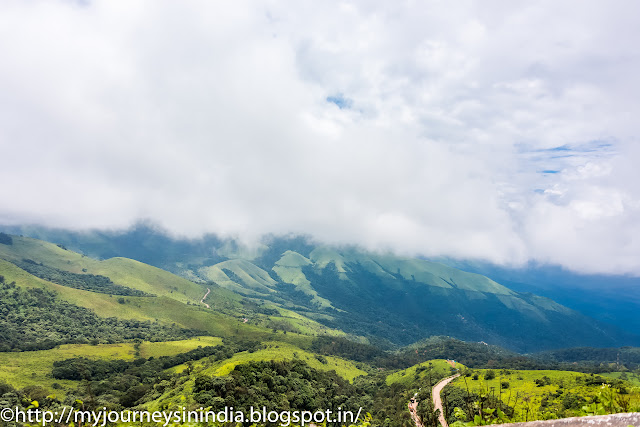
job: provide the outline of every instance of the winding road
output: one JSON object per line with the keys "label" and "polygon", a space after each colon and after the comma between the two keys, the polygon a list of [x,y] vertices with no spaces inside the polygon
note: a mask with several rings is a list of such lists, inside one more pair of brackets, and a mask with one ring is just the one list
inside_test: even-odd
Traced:
{"label": "winding road", "polygon": [[[440,409],[439,417],[439,421],[442,427],[448,427],[445,417],[440,394],[442,390],[448,383],[452,381],[461,374],[457,373],[438,382],[432,389],[432,395],[434,406],[434,411]],[[412,419],[417,427],[424,427],[424,426],[420,418],[417,414],[417,407],[418,405],[417,394],[416,392],[409,402],[408,406]]]}
{"label": "winding road", "polygon": [[418,406],[417,395],[419,393],[415,393],[413,397],[410,401],[408,405],[409,410],[412,418],[416,426],[417,427],[424,427],[423,423],[422,422],[417,414],[417,404]]}
{"label": "winding road", "polygon": [[442,427],[448,427],[444,414],[441,397],[440,393],[445,386],[460,375],[460,373],[455,374],[442,380],[435,385],[432,390],[432,395],[434,406],[434,410],[440,410],[439,417],[439,421]]}
{"label": "winding road", "polygon": [[207,291],[201,300],[201,303],[205,305],[208,308],[210,308],[209,304],[205,303],[204,301],[209,294],[210,292],[210,288],[207,288]]}

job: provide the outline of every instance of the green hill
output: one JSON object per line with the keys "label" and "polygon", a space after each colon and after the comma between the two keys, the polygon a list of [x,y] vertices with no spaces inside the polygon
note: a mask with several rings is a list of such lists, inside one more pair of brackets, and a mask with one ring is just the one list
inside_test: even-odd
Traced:
{"label": "green hill", "polygon": [[[206,287],[189,281],[157,268],[133,260],[118,258],[101,261],[95,260],[50,243],[24,237],[12,236],[12,245],[0,244],[0,274],[7,283],[14,282],[20,288],[36,288],[52,292],[61,300],[89,310],[102,318],[114,317],[120,319],[157,322],[166,325],[175,325],[183,328],[205,332],[215,336],[241,336],[253,338],[268,337],[273,334],[268,328],[244,323],[240,318],[206,308],[200,301],[207,291]],[[24,259],[28,259],[38,263],[76,274],[97,275],[107,277],[120,286],[144,291],[147,296],[119,296],[79,289],[50,282],[35,276],[15,265]],[[228,303],[231,299],[226,295],[222,295]],[[294,334],[287,339],[298,340]]]}
{"label": "green hill", "polygon": [[[171,239],[153,230],[141,228],[125,234],[94,233],[87,235],[59,232],[52,234],[59,240],[79,251],[98,255],[136,255],[141,260],[153,261],[157,268],[125,258],[115,258],[99,261],[38,240],[16,237],[13,245],[0,245],[0,257],[14,262],[30,259],[43,265],[71,271],[108,277],[117,285],[127,286],[135,290],[196,305],[207,291],[207,281],[215,284],[205,303],[216,305],[216,294],[226,289],[260,306],[287,310],[330,330],[339,330],[354,336],[364,336],[384,347],[406,345],[434,335],[445,335],[468,341],[482,341],[514,350],[527,352],[574,346],[616,346],[640,343],[640,338],[599,323],[544,297],[514,291],[482,275],[466,272],[434,262],[389,254],[367,252],[353,247],[331,247],[313,244],[301,237],[268,237],[258,246],[249,248],[236,241],[209,236],[195,242]],[[271,327],[269,315],[242,315],[256,326]],[[310,331],[290,318],[275,329],[305,332]],[[230,304],[226,314],[242,311],[238,300]],[[175,272],[190,280],[179,278],[165,270]],[[232,301],[227,293],[222,299]]]}
{"label": "green hill", "polygon": [[[406,406],[411,397],[428,403],[432,384],[451,373],[450,358],[467,376],[445,389],[451,422],[455,405],[471,412],[476,401],[499,408],[513,420],[531,416],[541,418],[580,412],[578,405],[601,404],[603,380],[616,386],[616,409],[638,406],[638,391],[619,379],[636,380],[635,372],[620,372],[635,367],[637,348],[580,348],[547,352],[534,359],[514,352],[574,345],[616,344],[621,337],[594,321],[543,297],[514,291],[486,277],[420,259],[312,244],[300,237],[278,238],[272,236],[253,249],[230,239],[207,238],[196,242],[177,241],[153,233],[131,236],[88,235],[86,242],[77,234],[57,245],[27,237],[0,235],[0,351],[0,393],[7,406],[22,407],[37,399],[47,409],[73,404],[88,408],[153,409],[265,405],[280,410],[295,408],[311,409],[347,405],[372,412],[374,424],[395,427],[412,424]],[[602,376],[555,371],[523,371],[515,368],[549,368],[615,371]],[[128,259],[121,247],[133,248],[140,260]],[[520,404],[528,397],[529,410],[512,402],[516,396]],[[429,404],[420,404],[419,414],[426,417]],[[494,366],[494,371],[471,369]],[[52,389],[65,400],[52,397]],[[91,253],[95,259],[73,250]]]}

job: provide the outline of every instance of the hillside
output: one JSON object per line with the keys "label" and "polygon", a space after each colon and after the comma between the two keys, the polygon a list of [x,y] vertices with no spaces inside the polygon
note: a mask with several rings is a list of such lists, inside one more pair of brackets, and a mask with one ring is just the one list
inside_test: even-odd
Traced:
{"label": "hillside", "polygon": [[[576,349],[541,352],[536,359],[520,355],[512,349],[545,347],[550,342],[616,341],[594,322],[546,298],[518,293],[488,278],[424,260],[311,244],[300,238],[269,240],[253,249],[228,240],[208,250],[212,257],[182,255],[181,261],[164,261],[175,273],[121,256],[105,259],[92,258],[64,245],[15,235],[0,235],[0,360],[6,369],[0,375],[0,389],[5,403],[22,408],[34,401],[53,410],[80,404],[83,408],[140,409],[248,407],[261,404],[273,409],[363,408],[371,414],[373,425],[399,427],[411,422],[406,403],[413,397],[423,401],[417,412],[428,425],[436,425],[429,401],[431,387],[453,369],[444,359],[455,359],[458,369],[494,367],[501,370],[508,369],[562,369],[607,373],[605,378],[621,390],[630,389],[635,373],[615,371],[634,367],[636,349]],[[479,385],[468,393],[456,387],[445,390],[449,411],[471,399],[480,400],[488,394]],[[513,420],[522,419],[523,410],[500,394],[485,400]],[[508,380],[514,387],[529,392],[540,371],[517,371]],[[534,416],[543,418],[551,387],[531,392]],[[588,389],[571,388],[588,404],[597,398],[595,383]],[[592,378],[583,374],[549,373],[544,378]],[[553,398],[554,414],[564,413],[564,396]],[[615,354],[622,353],[624,365],[607,364]],[[637,407],[637,393],[633,390],[627,408]],[[455,337],[471,337],[472,342],[461,341]],[[510,350],[494,345],[504,343]]]}
{"label": "hillside", "polygon": [[[59,246],[37,240],[17,237],[13,246],[0,245],[0,257],[13,262],[29,259],[60,269],[110,277],[114,284],[188,303],[199,303],[207,288],[214,289],[203,303],[216,305],[217,296],[226,291],[225,298],[230,301],[239,297],[224,313],[234,315],[241,305],[237,301],[252,302],[264,315],[248,310],[249,324],[292,332],[343,333],[363,337],[384,347],[407,345],[432,335],[445,335],[468,341],[481,341],[521,352],[528,352],[575,346],[609,347],[640,344],[640,337],[598,322],[551,300],[534,294],[517,292],[484,276],[425,260],[380,253],[371,253],[352,247],[331,247],[315,244],[302,237],[267,237],[258,247],[249,248],[233,240],[207,237],[197,241],[174,240],[150,229],[141,228],[122,235],[52,232],[60,240]],[[63,249],[68,246],[101,259],[107,254],[119,256],[101,261]],[[155,263],[155,267],[121,257],[133,255]],[[177,278],[165,269],[183,277]]]}

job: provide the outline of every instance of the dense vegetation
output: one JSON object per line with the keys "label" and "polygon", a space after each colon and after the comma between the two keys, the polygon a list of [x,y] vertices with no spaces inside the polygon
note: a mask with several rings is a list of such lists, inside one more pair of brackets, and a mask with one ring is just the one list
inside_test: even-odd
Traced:
{"label": "dense vegetation", "polygon": [[[230,357],[235,353],[241,351],[252,351],[261,343],[246,341],[239,342],[229,341],[223,345],[202,347],[187,352],[172,356],[151,357],[147,359],[139,358],[130,362],[119,360],[91,360],[84,358],[73,358],[55,362],[52,371],[52,376],[59,379],[68,379],[83,380],[73,394],[81,399],[87,408],[100,408],[104,406],[111,408],[126,408],[152,400],[158,397],[165,391],[175,386],[181,375],[169,373],[166,369],[178,365],[207,357],[212,361],[224,360]],[[192,372],[188,366],[183,375],[188,375]]]}
{"label": "dense vegetation", "polygon": [[0,244],[8,245],[12,245],[13,244],[13,240],[11,236],[5,233],[1,232],[0,233]]}
{"label": "dense vegetation", "polygon": [[[217,409],[227,406],[244,409],[253,406],[265,407],[269,410],[308,410],[313,411],[325,409],[336,411],[339,407],[356,412],[361,408],[373,416],[373,425],[389,427],[413,426],[407,407],[407,403],[419,386],[423,388],[422,397],[427,397],[430,392],[430,387],[449,373],[436,373],[430,378],[431,383],[424,381],[418,382],[387,384],[385,380],[385,374],[380,372],[369,376],[358,377],[352,385],[331,371],[327,372],[314,369],[301,359],[290,361],[257,361],[239,365],[227,376],[222,377],[200,376],[196,378],[194,390],[196,401],[200,404]],[[437,423],[430,400],[425,398],[421,408],[425,425],[436,427]]]}
{"label": "dense vegetation", "polygon": [[388,357],[387,353],[374,346],[367,344],[358,343],[342,337],[338,337],[320,336],[312,341],[311,350],[320,354],[341,356],[340,357],[361,362],[379,362],[375,365],[385,364],[384,359]]}
{"label": "dense vegetation", "polygon": [[29,259],[25,259],[20,262],[15,262],[16,265],[31,274],[44,280],[61,285],[89,291],[107,294],[125,296],[149,296],[145,292],[113,283],[110,278],[100,275],[74,273],[41,264]]}
{"label": "dense vegetation", "polygon": [[13,283],[7,283],[2,275],[0,278],[0,351],[24,351],[50,349],[60,344],[77,343],[112,343],[137,340],[164,341],[180,339],[195,336],[197,332],[172,326],[167,326],[147,321],[127,320],[112,318],[100,318],[91,311],[58,299],[53,292],[37,288],[25,289],[18,287]]}
{"label": "dense vegetation", "polygon": [[[99,359],[94,360],[83,357],[72,358],[54,362],[51,376],[57,379],[101,381],[113,376],[143,366],[144,368],[132,370],[134,372],[143,373],[147,371],[157,372],[177,365],[211,356],[215,356],[216,361],[231,357],[239,347],[226,346],[206,346],[172,356],[161,356],[157,358],[151,357],[147,360],[139,358],[133,361],[127,361],[118,359],[110,360]],[[252,343],[252,347],[258,343]],[[143,377],[149,377],[148,373]]]}
{"label": "dense vegetation", "polygon": [[[453,285],[449,288],[426,285],[422,282],[388,271],[386,275],[381,275],[359,263],[345,262],[343,268],[348,269],[348,273],[339,272],[334,262],[320,269],[315,265],[302,266],[302,271],[319,295],[331,301],[336,310],[331,311],[331,319],[321,320],[326,326],[357,335],[382,339],[397,345],[408,345],[424,337],[436,335],[446,335],[469,341],[483,340],[520,351],[554,348],[559,341],[568,344],[603,344],[616,342],[613,334],[605,333],[602,328],[592,331],[597,328],[593,321],[577,313],[555,307],[550,300],[546,301],[532,294],[517,294],[501,295],[488,292],[478,292],[479,298],[471,297],[467,290]],[[514,309],[518,306],[534,306],[540,317],[532,316],[525,311]],[[512,307],[505,306],[504,298],[513,303]],[[504,325],[520,325],[515,329]],[[553,309],[544,309],[548,303]],[[348,276],[348,281],[343,279],[344,274]]]}
{"label": "dense vegetation", "polygon": [[[637,411],[640,407],[640,394],[629,387],[629,383],[597,375],[551,370],[503,370],[467,370],[464,376],[445,389],[444,398],[449,400],[449,406],[445,411],[450,423],[461,421],[472,421],[476,425],[491,423],[526,421],[541,419],[551,419],[587,415],[599,415],[608,413]],[[501,402],[510,409],[501,412],[481,409],[490,400]],[[470,393],[479,397],[454,401],[448,397],[452,394],[460,396]]]}
{"label": "dense vegetation", "polygon": [[[428,394],[429,387],[448,374],[449,369],[418,378],[403,383],[387,384],[385,371],[377,371],[367,376],[357,377],[352,384],[334,372],[315,369],[301,359],[278,361],[252,360],[235,366],[228,375],[218,376],[202,373],[216,362],[228,363],[232,355],[243,351],[256,352],[263,347],[260,343],[225,341],[224,345],[200,348],[176,356],[120,361],[93,360],[74,358],[55,363],[51,374],[58,379],[82,379],[75,391],[68,395],[67,400],[78,399],[82,401],[85,409],[100,408],[122,409],[143,404],[162,397],[186,395],[193,399],[193,407],[210,407],[215,411],[232,406],[237,410],[264,406],[269,410],[321,410],[342,408],[356,412],[360,407],[373,415],[373,424],[388,427],[411,426],[406,404],[419,386]],[[186,363],[186,368],[173,373],[166,368]],[[430,404],[425,401],[421,409],[426,421]],[[175,408],[166,401],[158,400],[163,408]],[[435,426],[435,416],[431,414],[431,422],[425,425]],[[190,361],[200,359],[197,365]]]}
{"label": "dense vegetation", "polygon": [[579,347],[577,348],[572,348],[549,351],[535,354],[531,356],[539,360],[572,363],[595,364],[610,363],[618,365],[623,365],[630,369],[634,369],[640,365],[640,348],[635,347],[605,348]]}
{"label": "dense vegetation", "polygon": [[496,346],[491,346],[484,343],[467,342],[448,337],[431,337],[399,352],[392,358],[399,362],[410,366],[430,359],[453,359],[467,366],[475,368],[499,368],[522,369],[548,369],[552,367],[558,367],[558,363],[546,363],[523,356]]}
{"label": "dense vegetation", "polygon": [[196,378],[194,390],[196,401],[204,406],[210,406],[215,410],[221,410],[225,405],[248,411],[251,406],[258,407],[265,406],[268,411],[297,410],[305,410],[312,411],[330,409],[337,412],[338,407],[358,410],[360,404],[355,387],[334,372],[325,372],[311,368],[306,362],[299,360],[290,361],[260,361],[239,365],[227,376],[223,377],[200,376]]}
{"label": "dense vegetation", "polygon": [[[314,352],[327,355],[333,355],[361,362],[365,362],[374,366],[387,369],[403,369],[432,359],[452,359],[472,368],[503,369],[522,369],[537,370],[550,369],[594,373],[610,372],[620,369],[621,365],[602,363],[607,360],[607,356],[619,351],[624,352],[626,348],[618,349],[592,349],[591,360],[580,359],[576,361],[567,359],[553,359],[549,357],[535,357],[521,355],[502,348],[481,343],[467,342],[448,337],[431,337],[397,351],[383,351],[372,345],[353,342],[345,338],[321,336],[315,339],[312,343],[311,348]],[[636,366],[627,360],[635,360],[629,356],[624,359],[626,369],[632,369]],[[604,359],[597,359],[600,352],[595,350],[608,350],[602,352]],[[572,355],[570,348],[567,353]],[[581,349],[576,349],[581,354]],[[630,347],[627,351],[632,352]]]}

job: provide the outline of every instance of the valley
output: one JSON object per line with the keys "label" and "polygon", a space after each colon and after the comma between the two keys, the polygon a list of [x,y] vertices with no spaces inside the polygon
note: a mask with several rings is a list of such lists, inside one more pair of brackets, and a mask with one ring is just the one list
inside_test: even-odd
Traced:
{"label": "valley", "polygon": [[[167,256],[155,266],[119,255],[106,259],[83,251],[89,249],[76,237],[74,246],[7,234],[0,246],[0,313],[4,314],[0,338],[0,384],[5,404],[23,406],[32,401],[49,408],[76,406],[88,407],[166,409],[179,407],[244,408],[260,404],[272,409],[363,408],[373,425],[406,427],[417,416],[425,426],[438,426],[430,389],[439,381],[452,375],[452,368],[444,359],[455,359],[462,375],[443,388],[443,414],[450,426],[463,422],[517,421],[635,409],[640,406],[637,378],[640,361],[637,348],[612,346],[636,343],[637,337],[598,323],[549,299],[512,290],[488,278],[424,260],[309,244],[305,239],[274,238],[252,251],[232,241],[218,241],[215,246],[190,252],[186,246],[176,261]],[[411,412],[406,404],[413,396],[420,404]],[[601,350],[587,346],[598,344],[613,347]],[[609,406],[601,405],[606,393],[610,393]],[[480,421],[472,409],[480,404]],[[576,348],[561,351],[558,343]]]}

